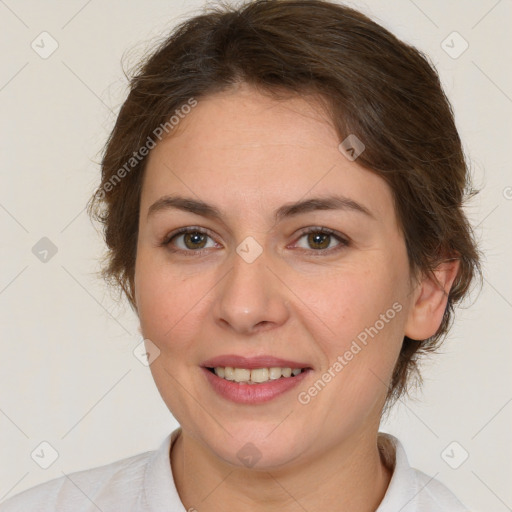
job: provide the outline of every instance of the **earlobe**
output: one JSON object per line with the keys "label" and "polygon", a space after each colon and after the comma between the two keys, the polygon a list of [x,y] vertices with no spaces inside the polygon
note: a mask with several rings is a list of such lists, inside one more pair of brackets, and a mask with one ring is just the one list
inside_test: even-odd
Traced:
{"label": "earlobe", "polygon": [[461,262],[457,259],[450,259],[445,261],[438,266],[433,274],[427,275],[419,282],[415,291],[415,299],[409,311],[409,315],[405,327],[404,335],[413,340],[425,340],[436,334],[441,324],[446,307],[450,290],[457,275],[459,268]]}

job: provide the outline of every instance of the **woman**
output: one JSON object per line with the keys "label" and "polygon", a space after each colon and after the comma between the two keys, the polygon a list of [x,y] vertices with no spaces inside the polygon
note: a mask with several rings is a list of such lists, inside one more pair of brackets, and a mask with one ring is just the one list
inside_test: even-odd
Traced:
{"label": "woman", "polygon": [[410,467],[399,440],[378,431],[383,411],[408,389],[420,355],[435,348],[447,332],[455,304],[463,298],[479,268],[478,251],[462,207],[469,178],[452,112],[434,69],[421,54],[357,11],[327,1],[255,1],[239,7],[219,7],[185,22],[141,65],[107,144],[102,164],[102,182],[90,204],[90,213],[103,223],[110,256],[104,274],[121,286],[139,318],[152,374],[165,403],[180,425],[157,450],[53,480],[13,497],[0,510],[103,510],[199,511],[238,510],[462,511],[467,509],[443,484]]}

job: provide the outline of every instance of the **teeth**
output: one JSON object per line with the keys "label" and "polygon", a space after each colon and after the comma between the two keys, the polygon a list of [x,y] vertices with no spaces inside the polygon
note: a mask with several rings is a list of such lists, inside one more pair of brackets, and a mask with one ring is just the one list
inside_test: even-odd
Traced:
{"label": "teeth", "polygon": [[217,376],[224,379],[241,383],[253,384],[262,383],[281,378],[290,378],[288,377],[299,375],[303,370],[299,368],[292,369],[288,367],[284,368],[278,367],[250,369],[227,367],[215,367],[214,371]]}
{"label": "teeth", "polygon": [[275,380],[281,377],[282,373],[281,368],[279,367],[271,367],[269,370],[269,377],[271,380]]}
{"label": "teeth", "polygon": [[251,380],[251,371],[247,369],[234,368],[234,381],[237,382],[245,382]]}
{"label": "teeth", "polygon": [[269,380],[269,370],[266,368],[262,368],[260,369],[255,369],[251,370],[250,375],[250,380],[251,380],[258,383],[265,382]]}

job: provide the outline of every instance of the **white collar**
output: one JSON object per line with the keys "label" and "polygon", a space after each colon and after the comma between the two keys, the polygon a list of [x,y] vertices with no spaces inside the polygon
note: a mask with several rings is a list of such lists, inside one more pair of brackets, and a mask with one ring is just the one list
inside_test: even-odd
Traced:
{"label": "white collar", "polygon": [[[393,468],[392,477],[385,495],[376,512],[410,512],[429,509],[421,507],[423,503],[433,503],[438,505],[437,510],[467,510],[441,483],[414,469],[410,465],[403,446],[397,438],[389,434],[379,432],[378,439],[379,448],[388,466]],[[162,512],[168,510],[174,512],[187,512],[181,501],[174,482],[170,461],[170,452],[174,443],[182,431],[179,426],[165,438],[159,449],[155,451],[146,467],[144,478],[143,510],[151,512]],[[438,493],[442,494],[444,498],[441,502],[437,500]],[[444,508],[447,503],[454,508]]]}

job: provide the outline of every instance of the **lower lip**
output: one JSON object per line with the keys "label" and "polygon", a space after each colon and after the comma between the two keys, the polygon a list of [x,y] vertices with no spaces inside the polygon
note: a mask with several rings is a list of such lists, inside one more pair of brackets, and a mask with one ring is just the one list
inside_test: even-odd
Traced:
{"label": "lower lip", "polygon": [[299,375],[293,377],[281,378],[258,384],[249,384],[239,383],[221,378],[206,368],[202,367],[203,372],[215,392],[224,398],[240,404],[255,404],[267,402],[281,395],[297,386],[310,373],[310,369],[303,370]]}

